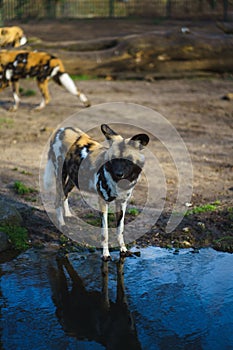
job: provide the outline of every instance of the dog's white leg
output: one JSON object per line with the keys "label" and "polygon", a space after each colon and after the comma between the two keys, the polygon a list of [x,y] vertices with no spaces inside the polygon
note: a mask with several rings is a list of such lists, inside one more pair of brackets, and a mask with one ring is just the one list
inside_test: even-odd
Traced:
{"label": "dog's white leg", "polygon": [[10,111],[14,112],[15,110],[16,112],[19,106],[20,101],[19,92],[19,85],[18,81],[14,81],[16,82],[12,82],[13,96],[14,100],[14,104],[10,109]]}
{"label": "dog's white leg", "polygon": [[124,242],[123,232],[124,230],[124,224],[125,214],[127,203],[126,201],[122,203],[118,201],[116,201],[116,209],[117,227],[117,238],[120,248],[120,252],[125,253],[127,252],[127,249]]}
{"label": "dog's white leg", "polygon": [[56,208],[56,212],[58,221],[60,226],[64,226],[65,224],[64,218],[63,215],[63,209],[61,205],[60,207]]}
{"label": "dog's white leg", "polygon": [[44,98],[42,96],[42,99],[39,105],[34,108],[34,110],[39,111],[43,109],[46,105],[46,102]]}
{"label": "dog's white leg", "polygon": [[66,198],[64,202],[64,215],[67,217],[72,217],[72,214],[69,207],[68,198]]}
{"label": "dog's white leg", "polygon": [[99,201],[99,202],[101,213],[101,242],[103,250],[102,259],[105,261],[107,261],[111,259],[109,251],[108,242],[108,204],[106,203],[102,200]]}

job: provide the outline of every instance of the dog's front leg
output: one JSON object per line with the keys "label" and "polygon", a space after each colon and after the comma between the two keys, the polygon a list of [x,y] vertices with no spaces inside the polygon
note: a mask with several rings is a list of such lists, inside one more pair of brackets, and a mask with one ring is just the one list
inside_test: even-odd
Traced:
{"label": "dog's front leg", "polygon": [[[63,183],[62,173],[63,159],[61,155],[55,155],[57,156],[55,169],[56,183],[56,191],[55,206],[57,218],[60,227],[61,227],[65,225],[64,216],[63,217],[64,209],[64,203],[67,199],[64,194]],[[67,201],[66,204],[67,206]]]}
{"label": "dog's front leg", "polygon": [[104,201],[101,199],[100,198],[99,203],[101,214],[101,242],[103,250],[102,259],[103,261],[107,261],[111,260],[108,244],[108,204]]}
{"label": "dog's front leg", "polygon": [[10,111],[15,112],[13,111],[17,111],[20,101],[19,92],[19,85],[18,81],[13,81],[12,84],[12,88],[14,101],[14,105],[10,108]]}
{"label": "dog's front leg", "polygon": [[127,201],[122,202],[116,200],[116,211],[117,229],[117,238],[120,248],[120,252],[121,256],[128,256],[132,254],[127,250],[127,249],[125,245],[123,234],[124,228],[124,222],[126,209],[127,205]]}

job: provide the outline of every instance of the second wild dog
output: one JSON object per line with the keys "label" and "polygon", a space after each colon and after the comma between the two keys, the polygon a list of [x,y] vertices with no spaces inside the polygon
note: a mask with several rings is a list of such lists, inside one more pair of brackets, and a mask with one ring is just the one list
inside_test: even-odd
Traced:
{"label": "second wild dog", "polygon": [[35,109],[39,110],[43,109],[50,101],[50,97],[48,87],[48,83],[50,79],[62,86],[70,93],[78,97],[85,107],[90,106],[90,103],[84,93],[77,89],[75,84],[69,75],[65,71],[64,65],[60,59],[45,52],[15,51],[0,51],[0,91],[11,85],[13,92],[14,104],[11,110],[15,111],[18,109],[20,101],[19,90],[19,80],[24,79],[29,77],[36,78],[38,87],[42,95],[42,99],[40,103]]}

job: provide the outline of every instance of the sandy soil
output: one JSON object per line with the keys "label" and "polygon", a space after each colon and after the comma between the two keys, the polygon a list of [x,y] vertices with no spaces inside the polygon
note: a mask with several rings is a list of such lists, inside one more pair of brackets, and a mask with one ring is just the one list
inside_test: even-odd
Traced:
{"label": "sandy soil", "polygon": [[[164,150],[160,149],[158,157],[160,163],[166,170],[167,191],[165,209],[159,219],[139,243],[144,244],[149,243],[163,245],[169,245],[171,241],[178,242],[181,246],[204,245],[214,244],[217,248],[220,245],[213,241],[232,235],[232,209],[233,205],[232,194],[233,189],[232,178],[233,161],[232,146],[233,112],[233,102],[221,99],[223,95],[233,91],[232,77],[226,76],[215,76],[204,79],[189,79],[146,81],[110,81],[104,80],[76,81],[77,85],[83,90],[90,100],[93,106],[108,102],[125,102],[137,104],[150,108],[162,114],[176,129],[181,136],[186,145],[191,157],[193,168],[193,192],[190,202],[192,207],[217,202],[217,209],[212,212],[208,212],[186,216],[180,225],[172,233],[167,234],[164,227],[174,203],[177,182],[174,176],[174,170]],[[39,171],[41,155],[46,144],[53,130],[66,119],[83,108],[77,99],[52,82],[50,88],[52,99],[50,103],[43,111],[37,112],[32,110],[40,101],[40,95],[33,80],[25,80],[21,82],[22,91],[35,90],[36,96],[22,96],[22,102],[18,111],[14,113],[7,111],[12,102],[12,95],[10,89],[1,92],[0,101],[0,135],[1,161],[0,194],[7,199],[11,199],[18,203],[22,203],[37,210],[30,211],[30,215],[24,214],[25,224],[28,228],[31,239],[34,243],[49,241],[58,239],[58,232],[47,218],[42,205],[39,193],[32,193],[26,196],[16,194],[13,187],[15,181],[20,181],[39,192]],[[64,34],[64,26],[56,26],[56,36],[66,40],[70,40],[69,32],[77,31],[79,36],[89,37],[92,27],[80,34],[81,28],[76,28],[76,24],[71,21],[69,25],[69,31]],[[31,29],[31,35],[40,36],[40,28],[43,37],[46,26],[38,24]],[[145,196],[145,188],[138,186],[138,198]],[[80,119],[80,128],[86,128],[88,121]],[[152,141],[152,148],[156,154],[156,141]],[[133,117],[137,126],[137,113]],[[123,35],[128,29],[122,26]],[[131,25],[135,32],[140,29]],[[145,30],[152,29],[144,26]],[[147,127],[150,131],[150,122]],[[121,121],[124,123],[124,115]]]}

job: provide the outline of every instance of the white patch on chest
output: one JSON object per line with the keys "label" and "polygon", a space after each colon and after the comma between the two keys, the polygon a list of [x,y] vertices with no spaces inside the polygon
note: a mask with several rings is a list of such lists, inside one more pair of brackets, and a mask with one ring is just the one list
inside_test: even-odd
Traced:
{"label": "white patch on chest", "polygon": [[88,153],[87,147],[85,147],[81,150],[80,154],[81,152],[81,158],[84,159],[87,157],[89,152]]}

